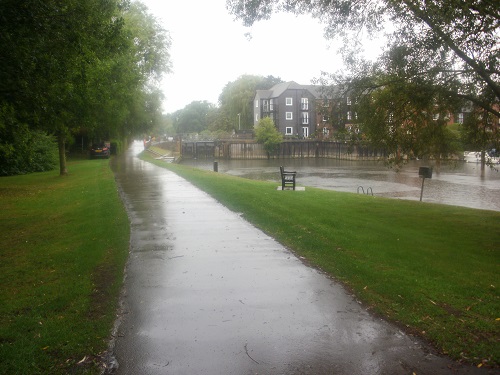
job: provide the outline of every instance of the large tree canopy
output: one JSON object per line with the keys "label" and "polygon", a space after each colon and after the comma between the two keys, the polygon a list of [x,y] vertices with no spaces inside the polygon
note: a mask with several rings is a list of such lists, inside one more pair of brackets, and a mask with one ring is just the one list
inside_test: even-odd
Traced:
{"label": "large tree canopy", "polygon": [[268,89],[278,83],[282,82],[280,78],[271,76],[266,77],[253,75],[242,75],[237,80],[227,83],[219,97],[219,111],[224,114],[227,119],[230,129],[247,129],[253,127],[253,100],[255,96],[255,91],[261,89]]}
{"label": "large tree canopy", "polygon": [[117,0],[48,0],[44,1],[32,0],[4,0],[0,5],[0,115],[10,113],[9,118],[0,116],[0,129],[25,124],[31,129],[39,129],[58,136],[61,175],[66,173],[65,156],[65,142],[72,132],[83,128],[97,137],[122,136],[134,130],[135,120],[141,116],[137,113],[146,111],[149,103],[153,103],[157,93],[152,84],[162,73],[169,70],[168,48],[170,44],[169,36],[147,12],[143,5]]}
{"label": "large tree canopy", "polygon": [[177,111],[172,114],[173,126],[177,134],[198,134],[208,129],[214,108],[214,105],[206,101],[193,101],[182,109]]}

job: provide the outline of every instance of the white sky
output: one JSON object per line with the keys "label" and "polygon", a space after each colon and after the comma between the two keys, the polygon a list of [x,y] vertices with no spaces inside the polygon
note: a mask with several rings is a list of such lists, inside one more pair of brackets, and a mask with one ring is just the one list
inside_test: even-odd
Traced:
{"label": "white sky", "polygon": [[[171,34],[172,42],[170,52],[174,71],[163,79],[162,87],[165,97],[163,108],[164,113],[170,113],[183,108],[194,100],[206,100],[217,105],[219,95],[226,84],[245,74],[280,77],[284,81],[294,81],[300,84],[310,84],[312,79],[320,76],[321,71],[334,72],[341,66],[341,58],[336,52],[338,46],[323,38],[323,27],[318,21],[306,16],[297,17],[290,14],[274,14],[270,20],[257,22],[250,28],[245,28],[239,20],[235,22],[225,7],[225,0],[140,0]],[[249,32],[253,36],[250,40],[244,35]]]}

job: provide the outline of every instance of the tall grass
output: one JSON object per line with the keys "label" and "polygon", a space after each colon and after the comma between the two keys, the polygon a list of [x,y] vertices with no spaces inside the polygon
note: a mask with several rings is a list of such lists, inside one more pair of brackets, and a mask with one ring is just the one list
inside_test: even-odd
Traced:
{"label": "tall grass", "polygon": [[70,162],[70,176],[60,177],[55,171],[0,179],[0,298],[0,374],[98,373],[99,356],[106,348],[113,321],[126,258],[128,253],[129,229],[127,216],[118,194],[108,160]]}
{"label": "tall grass", "polygon": [[276,183],[250,180],[158,161],[144,155],[147,160],[168,168],[200,187],[232,210],[243,213],[245,218],[306,259],[311,264],[322,269],[354,292],[370,310],[398,324],[407,331],[426,338],[442,352],[456,359],[480,365],[498,366],[500,362],[499,338],[500,332],[499,312],[500,216],[498,212],[367,196],[308,188],[304,191],[277,191],[279,170],[276,174]]}

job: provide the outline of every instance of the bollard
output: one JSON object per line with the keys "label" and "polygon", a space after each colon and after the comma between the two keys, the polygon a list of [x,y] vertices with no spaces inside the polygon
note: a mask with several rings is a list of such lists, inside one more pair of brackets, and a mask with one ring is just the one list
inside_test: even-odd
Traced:
{"label": "bollard", "polygon": [[218,163],[219,162],[215,161],[214,160],[213,167],[214,172],[218,172]]}

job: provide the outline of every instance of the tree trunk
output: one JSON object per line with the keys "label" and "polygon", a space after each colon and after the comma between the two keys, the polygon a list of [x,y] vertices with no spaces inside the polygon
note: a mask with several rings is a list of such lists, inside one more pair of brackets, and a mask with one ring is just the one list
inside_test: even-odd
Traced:
{"label": "tree trunk", "polygon": [[484,177],[485,175],[486,158],[486,154],[485,150],[482,150],[481,153],[481,177]]}
{"label": "tree trunk", "polygon": [[439,175],[441,167],[441,154],[438,154],[436,157],[436,161],[435,165],[436,167],[436,171]]}
{"label": "tree trunk", "polygon": [[66,161],[65,150],[65,138],[62,134],[58,135],[58,143],[59,155],[60,175],[62,176],[67,175]]}

